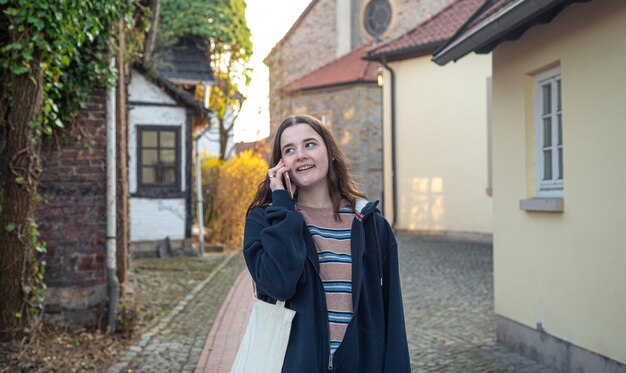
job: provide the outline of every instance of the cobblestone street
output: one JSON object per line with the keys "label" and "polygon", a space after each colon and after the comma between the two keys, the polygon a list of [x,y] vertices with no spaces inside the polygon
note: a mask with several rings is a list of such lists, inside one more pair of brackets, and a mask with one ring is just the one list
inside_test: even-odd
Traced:
{"label": "cobblestone street", "polygon": [[493,277],[492,245],[422,238],[400,233],[398,240],[406,323],[413,372],[467,372],[486,373],[491,372],[548,373],[553,371],[497,344],[495,340],[495,317],[493,309]]}
{"label": "cobblestone street", "polygon": [[[414,235],[400,234],[398,240],[407,332],[409,341],[412,371],[416,373],[447,372],[458,373],[553,373],[550,369],[509,350],[495,341],[495,317],[493,309],[493,274],[492,247],[488,244],[422,238]],[[222,340],[213,345],[204,344],[222,305],[228,293],[232,304],[250,301],[250,286],[244,286],[242,291],[228,292],[245,266],[242,256],[238,254],[227,259],[193,290],[157,325],[143,335],[108,372],[208,372],[206,362],[200,360],[201,355],[228,344],[230,351],[220,351],[221,356],[234,356],[238,342]],[[241,336],[245,321],[223,326],[230,329],[228,335]],[[217,373],[228,372],[230,362],[221,362]],[[238,312],[230,307],[225,312]]]}
{"label": "cobblestone street", "polygon": [[245,266],[242,255],[238,254],[225,259],[212,273],[208,274],[207,279],[197,286],[167,315],[154,327],[142,335],[140,340],[123,355],[119,362],[108,370],[109,373],[126,372],[194,372],[208,334],[221,306],[233,283]]}

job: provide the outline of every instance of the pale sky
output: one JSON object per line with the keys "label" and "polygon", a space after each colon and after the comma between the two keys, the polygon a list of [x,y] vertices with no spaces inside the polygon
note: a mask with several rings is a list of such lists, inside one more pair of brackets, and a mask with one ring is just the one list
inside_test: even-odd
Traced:
{"label": "pale sky", "polygon": [[250,65],[253,69],[252,78],[247,95],[247,99],[237,120],[234,130],[234,143],[243,141],[248,142],[267,137],[269,133],[268,93],[269,85],[268,68],[263,64],[263,60],[275,45],[283,37],[307,6],[311,0],[246,0],[246,13],[247,23],[252,35],[253,49],[253,54],[250,61]]}

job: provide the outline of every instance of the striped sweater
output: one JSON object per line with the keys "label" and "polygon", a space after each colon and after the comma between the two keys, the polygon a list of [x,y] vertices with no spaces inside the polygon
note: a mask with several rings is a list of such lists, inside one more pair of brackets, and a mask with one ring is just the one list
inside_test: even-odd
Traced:
{"label": "striped sweater", "polygon": [[320,276],[325,292],[328,314],[330,337],[330,354],[333,355],[341,343],[353,314],[352,295],[352,261],[350,241],[351,237],[351,229],[354,213],[353,209],[347,205],[339,210],[341,221],[335,220],[333,208],[315,208],[298,205],[298,209],[301,213],[314,242],[318,253],[320,272]]}

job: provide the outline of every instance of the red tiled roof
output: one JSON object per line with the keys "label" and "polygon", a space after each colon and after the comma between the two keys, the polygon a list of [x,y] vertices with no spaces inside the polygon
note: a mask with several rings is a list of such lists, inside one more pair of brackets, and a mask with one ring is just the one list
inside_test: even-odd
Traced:
{"label": "red tiled roof", "polygon": [[491,0],[491,3],[486,6],[471,22],[467,24],[463,31],[454,38],[456,39],[461,38],[468,33],[473,31],[474,28],[482,23],[487,19],[496,14],[516,1],[517,0]]}
{"label": "red tiled roof", "polygon": [[410,31],[395,39],[388,41],[369,50],[367,55],[368,59],[375,59],[384,55],[408,58],[429,54],[440,44],[444,42],[454,35],[457,30],[465,24],[468,20],[487,0],[457,0],[437,14]]}
{"label": "red tiled roof", "polygon": [[308,74],[301,77],[289,83],[282,87],[282,91],[289,92],[325,88],[334,86],[361,83],[377,82],[376,70],[381,65],[377,62],[363,60],[367,50],[371,47],[371,43],[361,46],[321,67]]}

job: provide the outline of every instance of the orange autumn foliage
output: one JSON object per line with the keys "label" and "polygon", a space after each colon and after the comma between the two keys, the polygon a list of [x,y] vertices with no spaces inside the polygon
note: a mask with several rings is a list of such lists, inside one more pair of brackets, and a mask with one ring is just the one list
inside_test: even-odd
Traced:
{"label": "orange autumn foliage", "polygon": [[202,176],[204,207],[205,211],[204,222],[207,229],[207,236],[210,241],[217,244],[225,244],[229,247],[236,247],[242,243],[246,211],[259,185],[267,175],[268,165],[264,158],[252,151],[246,151],[227,161],[220,161],[214,158],[202,161]]}

